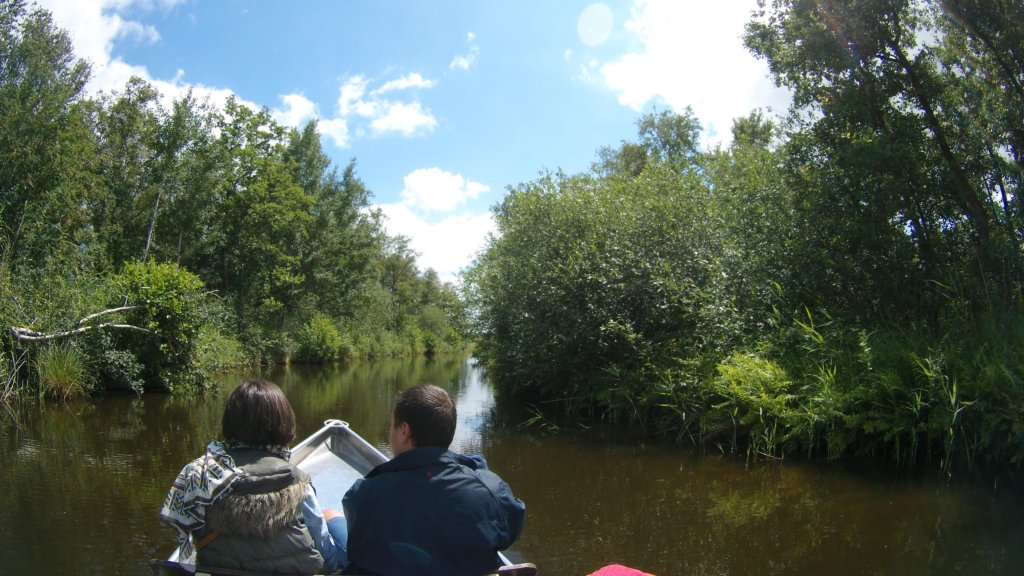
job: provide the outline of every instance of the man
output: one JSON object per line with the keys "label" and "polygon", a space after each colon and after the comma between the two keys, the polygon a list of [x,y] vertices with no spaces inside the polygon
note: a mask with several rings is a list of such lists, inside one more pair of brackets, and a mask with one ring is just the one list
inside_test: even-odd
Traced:
{"label": "man", "polygon": [[496,570],[501,564],[497,552],[510,547],[521,534],[525,517],[525,504],[513,495],[507,484],[487,469],[482,457],[472,458],[448,451],[456,429],[456,408],[446,391],[434,385],[420,385],[398,393],[391,417],[390,443],[394,459],[376,467],[352,486],[342,501],[348,524],[348,566],[345,573],[390,576],[424,575],[477,576]]}

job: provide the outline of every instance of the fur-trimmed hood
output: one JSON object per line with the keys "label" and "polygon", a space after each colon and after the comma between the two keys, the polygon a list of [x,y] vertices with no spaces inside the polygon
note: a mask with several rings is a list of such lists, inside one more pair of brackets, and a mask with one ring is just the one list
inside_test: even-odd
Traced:
{"label": "fur-trimmed hood", "polygon": [[296,521],[300,514],[300,506],[310,487],[309,477],[284,460],[262,451],[240,450],[231,454],[243,475],[234,482],[228,494],[222,497],[207,510],[208,529],[232,535],[271,538],[284,528]]}
{"label": "fur-trimmed hood", "polygon": [[300,513],[300,505],[308,492],[309,480],[304,480],[277,491],[259,494],[227,494],[207,511],[208,526],[212,530],[218,530],[223,533],[241,536],[255,536],[261,538],[271,538],[284,528],[295,521]]}

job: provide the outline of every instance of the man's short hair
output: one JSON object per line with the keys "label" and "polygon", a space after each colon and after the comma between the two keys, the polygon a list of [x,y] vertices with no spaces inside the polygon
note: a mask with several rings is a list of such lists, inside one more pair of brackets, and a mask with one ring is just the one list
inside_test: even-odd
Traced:
{"label": "man's short hair", "polygon": [[448,449],[454,437],[457,417],[455,404],[445,390],[437,386],[429,384],[422,384],[403,390],[397,394],[393,414],[393,425],[397,426],[404,422],[409,425],[412,442],[415,447],[439,447]]}
{"label": "man's short hair", "polygon": [[238,442],[256,447],[263,446],[288,446],[295,437],[296,425],[294,411],[281,389],[274,383],[264,380],[250,380],[238,385],[231,393],[226,403],[222,419],[222,432],[224,440],[231,442]]}

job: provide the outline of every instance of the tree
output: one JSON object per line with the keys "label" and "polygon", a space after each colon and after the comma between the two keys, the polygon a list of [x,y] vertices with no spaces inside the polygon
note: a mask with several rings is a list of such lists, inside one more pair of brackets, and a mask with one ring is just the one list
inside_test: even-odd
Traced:
{"label": "tree", "polygon": [[218,160],[219,177],[212,202],[214,223],[201,240],[205,245],[199,252],[197,261],[185,263],[195,268],[210,286],[220,291],[233,305],[239,330],[284,329],[284,309],[293,302],[303,281],[299,248],[305,245],[312,219],[310,211],[314,201],[295,181],[286,154],[286,132],[273,121],[265,110],[253,111],[231,98],[218,125],[220,135],[215,148]]}
{"label": "tree", "polygon": [[[985,290],[986,281],[995,280],[1006,300],[1019,289],[1012,270],[1019,270],[1019,248],[1009,260],[1004,245],[1021,245],[1002,231],[992,199],[1000,197],[1008,184],[1003,156],[1014,157],[1010,130],[996,130],[997,139],[990,142],[990,129],[973,119],[982,117],[982,102],[999,102],[1004,93],[1015,101],[1011,78],[997,65],[981,84],[967,79],[974,57],[970,51],[949,49],[968,27],[956,26],[958,14],[974,13],[975,3],[942,3],[951,17],[940,17],[935,6],[910,0],[897,1],[865,0],[842,3],[823,3],[806,0],[777,0],[748,26],[746,41],[755,54],[767,60],[777,82],[793,89],[795,110],[801,112],[801,132],[793,141],[793,187],[809,192],[804,201],[815,218],[810,227],[824,222],[834,230],[831,238],[819,238],[848,253],[855,265],[835,279],[844,285],[832,295],[849,294],[867,278],[880,278],[889,285],[876,284],[878,299],[848,304],[863,311],[888,302],[889,295],[906,305],[906,277],[916,277],[926,296],[921,305],[930,306],[925,281],[946,282],[950,274],[970,280],[974,290]],[[1020,8],[993,11],[991,20],[1013,22]],[[948,56],[956,52],[957,58],[938,59],[942,51],[922,40],[936,36]],[[1012,49],[989,51],[990,63],[1004,53],[1008,59]],[[971,94],[992,94],[979,99]],[[1013,110],[1013,104],[996,109]]]}
{"label": "tree", "polygon": [[203,258],[203,250],[208,248],[204,240],[208,235],[216,235],[220,225],[215,219],[218,213],[215,206],[223,156],[217,151],[213,127],[220,117],[207,103],[199,103],[190,93],[173,102],[170,112],[162,116],[156,141],[159,158],[159,193],[148,206],[151,210],[150,227],[146,237],[150,256],[180,264],[201,262]]}
{"label": "tree", "polygon": [[357,292],[364,283],[372,280],[372,265],[380,250],[381,236],[378,223],[367,210],[370,193],[355,172],[355,160],[351,161],[340,174],[330,166],[329,158],[323,153],[315,122],[310,122],[300,131],[290,131],[287,154],[295,180],[313,200],[310,232],[301,253],[303,307],[322,311],[336,318],[351,317],[355,309],[354,305]]}
{"label": "tree", "polygon": [[7,260],[14,266],[39,261],[64,245],[76,246],[84,240],[86,217],[82,207],[90,189],[88,165],[92,152],[81,96],[89,75],[89,67],[84,61],[74,59],[71,43],[66,33],[55,28],[49,14],[41,10],[28,11],[23,0],[12,0],[0,4],[0,166],[0,217],[1,233],[10,239],[1,247],[15,256]]}
{"label": "tree", "polygon": [[161,110],[157,102],[158,94],[151,86],[138,78],[132,78],[126,86],[123,93],[110,95],[98,104],[96,125],[100,187],[90,206],[92,225],[99,240],[105,244],[106,255],[115,269],[126,261],[142,259],[144,252],[152,207],[159,195],[160,183],[156,168],[161,159],[157,146]]}

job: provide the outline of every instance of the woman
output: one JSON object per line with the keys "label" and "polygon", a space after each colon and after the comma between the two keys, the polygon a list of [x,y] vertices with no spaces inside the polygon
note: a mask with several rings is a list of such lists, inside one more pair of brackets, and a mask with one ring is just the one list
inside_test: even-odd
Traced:
{"label": "woman", "polygon": [[264,379],[243,382],[233,390],[227,401],[222,420],[223,441],[210,442],[206,454],[182,468],[167,497],[159,516],[178,530],[179,562],[213,567],[282,574],[313,574],[333,572],[346,564],[347,525],[344,516],[335,509],[321,510],[309,477],[288,462],[290,453],[287,447],[295,438],[295,416],[290,404],[278,386]]}

